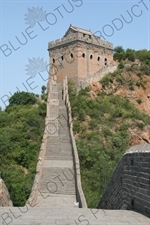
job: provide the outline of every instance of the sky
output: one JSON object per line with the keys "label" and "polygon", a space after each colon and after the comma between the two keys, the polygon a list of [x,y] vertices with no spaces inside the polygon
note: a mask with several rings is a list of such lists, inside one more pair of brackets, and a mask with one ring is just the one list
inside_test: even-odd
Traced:
{"label": "sky", "polygon": [[35,1],[11,0],[12,1],[0,0],[0,105],[3,110],[8,104],[9,99],[16,91],[26,91],[41,94],[41,85],[47,85],[48,72],[37,65],[48,65],[49,61],[48,46],[48,42],[53,41],[57,39],[62,38],[70,25],[76,26],[85,29],[90,30],[102,39],[113,43],[114,47],[121,45],[125,49],[129,48],[137,50],[144,49],[150,50],[150,0],[143,0],[133,1],[123,0],[119,1],[109,0],[104,1],[100,0],[95,1],[83,0]]}

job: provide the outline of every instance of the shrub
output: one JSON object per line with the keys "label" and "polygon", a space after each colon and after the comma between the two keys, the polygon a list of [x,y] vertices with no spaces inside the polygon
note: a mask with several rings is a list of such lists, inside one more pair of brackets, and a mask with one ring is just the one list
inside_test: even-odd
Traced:
{"label": "shrub", "polygon": [[139,121],[136,125],[139,127],[137,128],[143,129],[145,125],[144,123],[140,122]]}
{"label": "shrub", "polygon": [[109,74],[105,75],[101,80],[100,83],[102,84],[103,88],[104,88],[110,84],[108,83],[113,83],[113,79],[111,74]]}
{"label": "shrub", "polygon": [[79,121],[75,121],[73,126],[73,130],[75,133],[79,133],[80,131],[81,126],[80,128],[81,123]]}
{"label": "shrub", "polygon": [[118,66],[119,69],[123,69],[125,65],[125,62],[122,60],[121,60]]}

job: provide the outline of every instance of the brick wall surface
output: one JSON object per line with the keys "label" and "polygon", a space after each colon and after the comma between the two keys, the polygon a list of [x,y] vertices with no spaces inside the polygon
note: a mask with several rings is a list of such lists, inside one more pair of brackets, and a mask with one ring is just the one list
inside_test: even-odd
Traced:
{"label": "brick wall surface", "polygon": [[133,146],[126,152],[119,162],[112,176],[102,197],[98,205],[98,208],[105,209],[121,209],[134,210],[146,215],[150,217],[150,144],[143,144],[141,145]]}

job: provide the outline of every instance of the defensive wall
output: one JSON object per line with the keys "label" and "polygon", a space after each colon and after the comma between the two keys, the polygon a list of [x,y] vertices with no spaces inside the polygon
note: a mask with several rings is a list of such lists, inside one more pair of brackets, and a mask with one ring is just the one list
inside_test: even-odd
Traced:
{"label": "defensive wall", "polygon": [[141,213],[149,217],[150,217],[150,144],[142,144],[140,145],[136,145],[131,147],[123,156],[120,160],[117,166],[112,175],[104,193],[98,205],[98,208],[103,209],[116,209],[133,210]]}
{"label": "defensive wall", "polygon": [[71,107],[69,99],[68,88],[68,82],[67,77],[66,77],[63,82],[63,98],[65,102],[67,108],[69,124],[70,133],[72,146],[73,151],[72,152],[73,156],[73,160],[75,171],[75,180],[76,192],[76,196],[77,200],[79,203],[80,208],[87,208],[87,204],[86,201],[82,188],[81,181],[80,168],[80,164],[75,139],[73,132],[73,125],[71,113]]}

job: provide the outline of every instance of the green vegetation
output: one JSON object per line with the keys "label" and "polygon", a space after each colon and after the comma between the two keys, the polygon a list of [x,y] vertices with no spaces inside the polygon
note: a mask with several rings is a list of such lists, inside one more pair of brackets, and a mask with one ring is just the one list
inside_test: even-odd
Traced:
{"label": "green vegetation", "polygon": [[[14,206],[23,206],[28,198],[31,191],[32,186],[34,179],[36,167],[44,129],[44,123],[46,107],[46,103],[41,101],[35,94],[31,93],[21,92],[16,92],[9,100],[9,104],[4,111],[0,110],[0,166],[1,176],[4,180],[9,191],[11,199],[13,202]],[[42,96],[45,96],[44,92]]]}
{"label": "green vegetation", "polygon": [[129,49],[129,48],[125,50],[124,50],[122,46],[118,46],[114,48],[114,60],[118,60],[120,62],[122,60],[129,59],[127,60],[134,62],[136,58],[137,59],[141,62],[146,63],[144,64],[150,65],[150,51],[149,51],[145,49],[136,51],[137,50]]}
{"label": "green vegetation", "polygon": [[[143,128],[145,125],[150,124],[150,117],[141,112],[137,109],[130,102],[127,98],[123,98],[118,95],[114,95],[111,93],[101,92],[95,99],[91,100],[89,93],[89,88],[81,90],[78,94],[72,82],[69,82],[69,92],[72,111],[72,115],[74,124],[74,133],[76,137],[76,142],[80,161],[81,169],[81,173],[82,185],[86,198],[89,207],[93,208],[97,207],[97,205],[102,195],[110,177],[117,164],[119,159],[121,158],[123,154],[129,147],[129,143],[130,139],[128,131],[128,127],[134,127]],[[107,85],[112,82],[113,77],[121,75],[120,70],[118,70],[111,76],[110,74],[106,77],[103,78],[102,83],[103,86]],[[121,81],[119,82],[124,82],[123,77],[120,77]],[[140,100],[138,102],[140,105]]]}
{"label": "green vegetation", "polygon": [[37,100],[36,97],[36,95],[32,93],[24,92],[16,92],[9,100],[9,106],[24,105],[35,104]]}
{"label": "green vegetation", "polygon": [[[102,195],[110,177],[118,162],[118,161],[129,147],[130,139],[128,128],[132,128],[143,129],[148,124],[150,124],[150,117],[139,111],[127,98],[114,94],[118,88],[123,87],[127,90],[133,91],[136,87],[145,89],[146,81],[144,75],[150,75],[150,51],[144,50],[136,51],[132,49],[123,50],[122,46],[117,46],[114,50],[114,59],[119,62],[118,68],[115,72],[106,74],[100,82],[102,85],[103,91],[99,93],[97,97],[92,100],[89,93],[89,88],[82,90],[78,93],[74,87],[73,83],[69,82],[69,91],[72,110],[72,114],[74,125],[73,127],[76,138],[77,147],[80,159],[82,184],[86,199],[89,207],[94,208],[96,207]],[[142,99],[137,97],[136,101],[138,104],[142,104]]]}
{"label": "green vegetation", "polygon": [[[124,64],[125,60],[129,60],[131,62],[135,62],[135,60],[139,60],[140,62],[140,70],[141,74],[150,75],[150,51],[149,51],[145,49],[136,51],[137,50],[129,49],[124,50],[122,46],[116,46],[118,47],[114,48],[114,60],[118,60],[120,63],[118,67],[119,69],[123,69],[124,68]],[[135,71],[135,68],[133,68],[133,71]]]}

